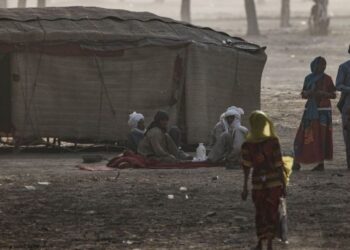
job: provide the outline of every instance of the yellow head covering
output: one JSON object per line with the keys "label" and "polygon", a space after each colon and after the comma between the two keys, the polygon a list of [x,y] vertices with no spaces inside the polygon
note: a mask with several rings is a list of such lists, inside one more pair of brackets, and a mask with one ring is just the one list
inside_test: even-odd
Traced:
{"label": "yellow head covering", "polygon": [[[251,142],[255,143],[263,141],[270,138],[274,138],[278,139],[278,136],[276,135],[273,123],[267,115],[262,111],[254,111],[249,118],[251,129],[247,136],[247,142]],[[287,156],[283,157],[282,158],[284,164],[284,173],[285,183],[287,184],[289,181],[290,176],[292,172],[292,168],[294,159],[292,157]]]}
{"label": "yellow head covering", "polygon": [[250,142],[259,142],[269,138],[276,138],[278,139],[277,135],[276,135],[273,123],[266,114],[262,111],[254,111],[250,116],[249,120],[250,122],[251,129],[247,136],[247,141]]}

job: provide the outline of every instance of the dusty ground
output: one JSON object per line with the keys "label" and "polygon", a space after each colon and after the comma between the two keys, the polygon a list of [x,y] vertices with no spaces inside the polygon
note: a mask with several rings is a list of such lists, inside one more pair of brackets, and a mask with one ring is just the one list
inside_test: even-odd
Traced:
{"label": "dusty ground", "polygon": [[[80,162],[80,154],[2,154],[0,160],[0,249],[250,249],[255,239],[252,202],[241,202],[239,197],[242,184],[242,173],[238,171],[228,171],[222,168],[215,169],[185,170],[122,170],[118,179],[116,172],[94,173],[77,170],[74,166]],[[276,123],[286,152],[291,149],[292,142],[303,108],[303,101],[298,98],[304,76],[308,73],[310,60],[317,55],[325,55],[329,62],[328,73],[335,77],[338,64],[347,59],[346,49],[350,32],[348,19],[338,19],[333,21],[333,35],[328,37],[312,38],[304,32],[305,27],[302,19],[293,19],[293,28],[286,30],[278,30],[278,20],[270,19],[261,22],[263,37],[249,39],[267,46],[269,58],[263,78],[263,109],[269,113]],[[335,161],[327,164],[328,170],[324,173],[313,173],[307,170],[296,173],[292,177],[288,200],[289,212],[290,244],[287,248],[277,244],[278,249],[350,249],[349,182],[350,173],[344,170],[344,149],[340,131],[339,115],[335,110]],[[244,34],[244,20],[208,20],[202,19],[195,22],[239,35]],[[181,186],[188,187],[188,192],[178,191]],[[49,185],[38,185],[39,181],[49,181]],[[36,190],[27,190],[24,186],[34,186]],[[175,199],[170,200],[166,197],[170,194],[175,195]],[[186,193],[190,199],[185,198]],[[219,176],[217,180],[212,179]]]}
{"label": "dusty ground", "polygon": [[[251,202],[241,202],[239,198],[242,183],[240,171],[228,171],[224,169],[176,170],[123,170],[117,180],[117,172],[94,173],[77,170],[73,166],[81,161],[78,155],[72,154],[54,155],[9,155],[1,157],[0,218],[0,249],[197,249],[249,249],[255,239],[254,232],[253,210]],[[286,248],[281,246],[277,249],[349,249],[350,243],[349,209],[348,204],[350,200],[348,193],[350,173],[338,170],[321,173],[315,173],[304,171],[294,174],[289,192],[290,246]],[[46,186],[38,185],[39,181],[49,181],[50,185]],[[189,190],[183,193],[179,189],[184,185]],[[34,186],[37,190],[27,190],[24,186]],[[170,200],[166,197],[172,193],[176,199]],[[212,179],[219,175],[218,181]],[[185,198],[186,193],[190,199]]]}

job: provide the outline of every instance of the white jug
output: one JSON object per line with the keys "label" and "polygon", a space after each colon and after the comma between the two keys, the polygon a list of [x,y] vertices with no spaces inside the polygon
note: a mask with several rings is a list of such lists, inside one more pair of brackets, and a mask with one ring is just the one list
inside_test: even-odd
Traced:
{"label": "white jug", "polygon": [[196,152],[196,156],[197,160],[201,161],[205,161],[207,158],[206,153],[206,149],[204,145],[204,143],[199,143],[199,147],[198,145]]}

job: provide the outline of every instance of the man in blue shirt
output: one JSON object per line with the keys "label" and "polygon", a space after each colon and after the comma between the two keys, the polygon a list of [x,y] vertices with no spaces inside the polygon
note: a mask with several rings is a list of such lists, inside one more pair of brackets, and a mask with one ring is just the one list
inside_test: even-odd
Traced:
{"label": "man in blue shirt", "polygon": [[[342,115],[343,128],[343,132],[346,148],[347,162],[348,168],[350,171],[350,60],[340,65],[336,81],[336,86],[337,90],[341,92],[341,96],[338,105],[338,107]],[[350,45],[348,51],[350,55]]]}

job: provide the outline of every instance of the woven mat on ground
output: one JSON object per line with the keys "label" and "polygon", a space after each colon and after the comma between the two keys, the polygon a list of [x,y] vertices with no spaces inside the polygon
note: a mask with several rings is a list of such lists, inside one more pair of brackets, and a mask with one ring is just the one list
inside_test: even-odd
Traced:
{"label": "woven mat on ground", "polygon": [[129,168],[142,169],[191,169],[200,168],[217,167],[221,167],[221,166],[207,162],[188,162],[170,163],[166,163],[144,157],[140,155],[136,154],[132,152],[126,152],[121,155],[116,157],[110,161],[107,165],[107,167],[121,169]]}

